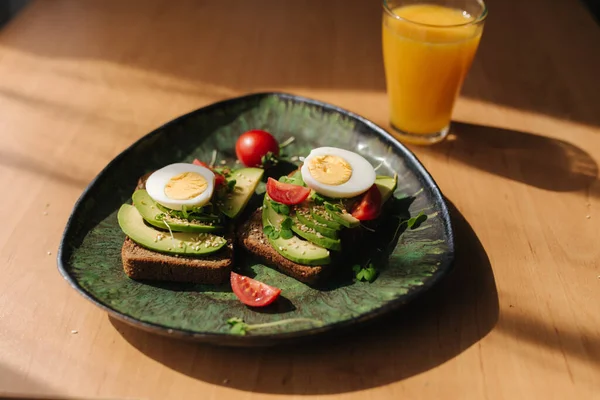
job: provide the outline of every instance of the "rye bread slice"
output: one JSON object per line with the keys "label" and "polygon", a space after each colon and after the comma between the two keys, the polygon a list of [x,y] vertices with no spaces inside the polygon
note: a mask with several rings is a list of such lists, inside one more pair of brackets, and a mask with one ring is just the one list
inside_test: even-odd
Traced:
{"label": "rye bread slice", "polygon": [[145,248],[126,238],[123,245],[121,253],[124,271],[131,279],[140,280],[183,282],[209,284],[219,284],[228,281],[233,264],[233,247],[232,238],[228,239],[229,243],[217,253],[202,258],[182,257],[159,253]]}
{"label": "rye bread slice", "polygon": [[[139,280],[164,281],[209,284],[220,284],[228,280],[233,266],[233,252],[234,232],[232,231],[225,236],[228,242],[226,246],[216,253],[201,258],[176,256],[156,252],[145,248],[126,238],[122,247],[121,254],[124,272],[132,279]],[[145,189],[145,182],[152,173],[147,173],[138,180],[136,190]]]}
{"label": "rye bread slice", "polygon": [[261,214],[262,210],[258,209],[243,223],[237,228],[238,236],[237,242],[251,253],[257,256],[268,265],[275,268],[281,272],[302,282],[309,284],[315,284],[321,281],[330,274],[333,269],[333,265],[311,266],[296,263],[280,255],[269,243],[267,237],[263,234]]}

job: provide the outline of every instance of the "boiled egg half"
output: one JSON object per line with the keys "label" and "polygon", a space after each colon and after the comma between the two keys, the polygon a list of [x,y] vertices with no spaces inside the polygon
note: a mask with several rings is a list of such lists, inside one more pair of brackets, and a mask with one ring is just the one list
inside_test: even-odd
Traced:
{"label": "boiled egg half", "polygon": [[302,177],[307,186],[322,195],[335,198],[347,198],[354,197],[368,190],[375,182],[376,174],[371,164],[363,157],[351,151],[333,147],[320,147],[312,150],[310,154],[306,157],[301,170]]}
{"label": "boiled egg half", "polygon": [[182,210],[184,206],[187,208],[200,207],[209,202],[214,192],[214,187],[215,175],[210,169],[197,165],[185,163],[176,163],[164,167],[156,171],[149,176],[146,182],[146,189],[150,197],[163,206],[175,210]]}

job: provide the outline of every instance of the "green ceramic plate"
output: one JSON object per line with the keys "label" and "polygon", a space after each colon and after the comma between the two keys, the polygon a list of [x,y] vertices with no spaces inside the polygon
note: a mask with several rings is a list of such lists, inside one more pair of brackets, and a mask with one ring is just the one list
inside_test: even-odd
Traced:
{"label": "green ceramic plate", "polygon": [[[58,257],[58,268],[68,282],[85,297],[117,318],[143,329],[167,335],[226,345],[250,346],[275,344],[354,326],[392,311],[427,290],[450,269],[454,254],[453,238],[447,209],[439,190],[427,172],[412,154],[382,129],[364,118],[327,104],[287,94],[267,93],[250,95],[213,104],[178,118],[143,137],[109,163],[84,192],[76,204],[65,230]],[[305,156],[316,146],[337,146],[358,152],[371,161],[381,175],[398,174],[399,183],[383,225],[366,240],[351,264],[372,262],[380,274],[373,283],[357,282],[350,271],[353,265],[345,265],[324,287],[312,288],[258,263],[241,250],[237,250],[235,269],[281,289],[283,297],[267,309],[255,310],[242,305],[235,297],[228,284],[220,286],[162,283],[141,283],[129,279],[122,270],[120,252],[124,237],[118,225],[116,215],[121,204],[129,201],[137,180],[141,175],[171,163],[198,159],[209,160],[214,149],[218,151],[218,160],[225,160],[232,165],[235,159],[234,146],[238,136],[248,129],[264,129],[274,134],[280,142],[292,136],[296,139],[286,150],[289,155]],[[226,320],[237,316],[252,325],[291,319],[308,319],[251,331],[244,336],[232,334]],[[409,229],[407,219],[420,214],[426,215]],[[295,167],[284,163],[273,174]]]}

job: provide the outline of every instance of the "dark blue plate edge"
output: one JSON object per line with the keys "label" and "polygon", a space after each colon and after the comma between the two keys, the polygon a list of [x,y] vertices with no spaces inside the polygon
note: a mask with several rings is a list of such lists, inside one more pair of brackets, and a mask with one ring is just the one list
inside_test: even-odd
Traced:
{"label": "dark blue plate edge", "polygon": [[[104,167],[85,189],[75,204],[62,236],[57,255],[57,266],[64,279],[85,298],[105,311],[111,316],[128,324],[146,331],[176,338],[209,343],[219,345],[248,347],[284,344],[310,336],[348,328],[354,325],[369,321],[395,310],[411,301],[416,296],[430,289],[452,270],[455,251],[454,238],[449,212],[443,195],[432,177],[410,150],[400,143],[381,127],[364,117],[334,105],[296,95],[279,92],[260,92],[223,100],[208,105],[187,113],[164,124],[139,139],[120,153]],[[225,333],[203,333],[182,329],[176,329],[153,323],[145,322],[119,312],[102,303],[78,284],[67,270],[70,251],[66,245],[66,240],[76,228],[74,222],[77,212],[93,186],[101,180],[111,165],[119,161],[141,143],[160,133],[162,129],[170,125],[174,125],[200,111],[206,112],[233,102],[271,97],[272,96],[320,107],[327,111],[336,112],[351,118],[365,125],[383,138],[387,144],[399,151],[418,174],[418,178],[439,204],[445,232],[448,238],[447,242],[448,250],[443,261],[433,275],[422,285],[412,289],[404,295],[377,309],[352,319],[331,324],[317,328],[311,328],[289,333],[238,336]]]}

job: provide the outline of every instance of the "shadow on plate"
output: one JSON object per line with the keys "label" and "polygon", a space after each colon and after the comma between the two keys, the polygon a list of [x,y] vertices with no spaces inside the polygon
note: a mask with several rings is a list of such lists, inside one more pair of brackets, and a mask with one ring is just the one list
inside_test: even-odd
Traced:
{"label": "shadow on plate", "polygon": [[396,312],[363,327],[346,332],[318,338],[289,347],[259,348],[246,349],[215,347],[170,339],[138,330],[112,318],[111,323],[128,342],[143,353],[170,368],[194,378],[214,384],[253,392],[279,394],[328,394],[357,391],[392,383],[431,369],[457,356],[488,334],[498,321],[498,299],[494,278],[489,259],[481,243],[469,224],[455,207],[449,203],[455,234],[457,252],[454,271],[429,292]]}
{"label": "shadow on plate", "polygon": [[598,167],[593,158],[585,151],[565,141],[517,131],[486,126],[453,122],[452,133],[447,140],[437,145],[415,149],[418,154],[424,153],[455,160],[499,176],[540,188],[558,192],[571,192],[589,188],[597,179]]}

